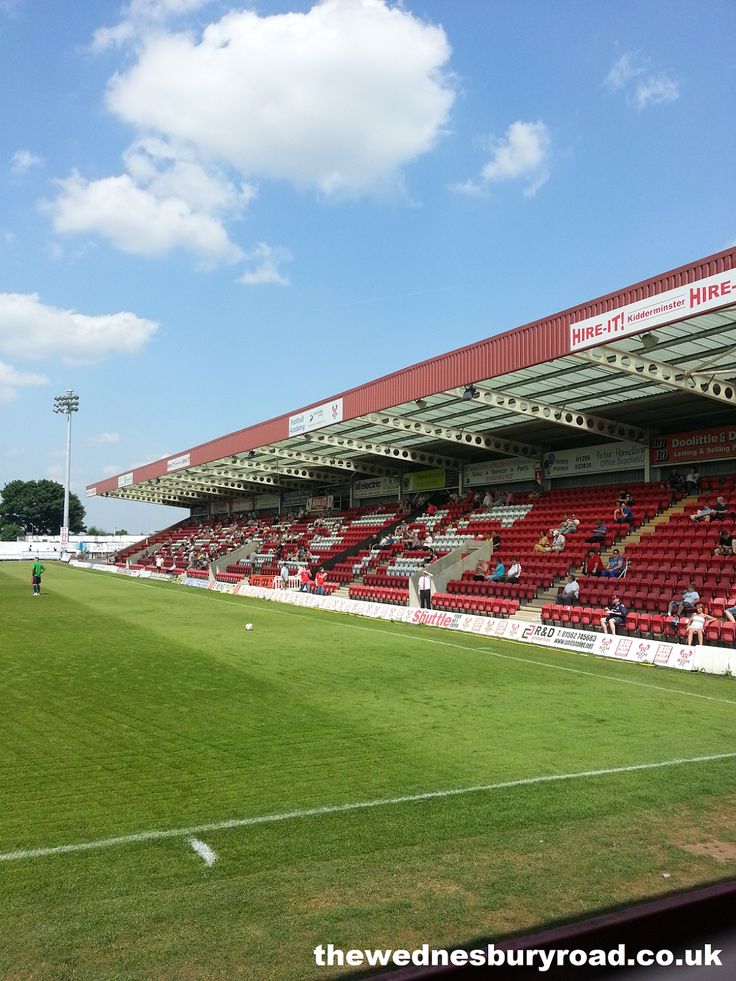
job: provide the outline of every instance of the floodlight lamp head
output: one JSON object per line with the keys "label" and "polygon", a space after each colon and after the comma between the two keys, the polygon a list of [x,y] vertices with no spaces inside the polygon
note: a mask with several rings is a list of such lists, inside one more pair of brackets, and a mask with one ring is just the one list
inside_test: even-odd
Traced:
{"label": "floodlight lamp head", "polygon": [[659,338],[655,332],[651,331],[646,333],[641,336],[641,343],[643,350],[650,351],[657,347],[659,342]]}
{"label": "floodlight lamp head", "polygon": [[247,454],[247,458],[249,459],[253,459],[254,458],[256,454],[254,449],[250,449]]}
{"label": "floodlight lamp head", "polygon": [[471,385],[466,385],[462,395],[462,400],[469,401],[479,397],[479,393],[480,394],[473,384],[469,384]]}

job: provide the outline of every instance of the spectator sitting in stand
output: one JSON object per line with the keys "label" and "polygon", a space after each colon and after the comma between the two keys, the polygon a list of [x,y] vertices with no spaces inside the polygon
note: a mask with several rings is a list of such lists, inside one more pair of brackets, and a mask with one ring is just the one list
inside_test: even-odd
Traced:
{"label": "spectator sitting in stand", "polygon": [[631,507],[627,504],[623,504],[617,508],[614,514],[618,511],[619,515],[617,519],[614,519],[620,524],[628,524],[630,531],[635,521],[634,515]]}
{"label": "spectator sitting in stand", "polygon": [[[733,605],[725,609],[724,614],[726,620],[732,623],[736,622],[736,605]],[[731,601],[733,604],[733,597]]]}
{"label": "spectator sitting in stand", "polygon": [[565,514],[560,524],[559,529],[563,535],[574,534],[577,530],[577,525],[572,518]]}
{"label": "spectator sitting in stand", "polygon": [[588,553],[582,564],[582,571],[587,576],[599,576],[604,572],[604,567],[599,553],[592,549]]}
{"label": "spectator sitting in stand", "polygon": [[486,561],[479,561],[476,566],[473,577],[473,581],[484,581],[488,576],[490,569],[490,563]]}
{"label": "spectator sitting in stand", "polygon": [[534,551],[540,553],[548,552],[550,549],[549,539],[546,533],[543,531],[540,535],[538,542],[534,545]]}
{"label": "spectator sitting in stand", "polygon": [[434,545],[434,541],[432,535],[428,533],[425,536],[422,544],[425,549],[432,550]]}
{"label": "spectator sitting in stand", "polygon": [[565,535],[558,529],[554,529],[552,541],[550,547],[550,551],[560,553],[564,550],[566,543]]}
{"label": "spectator sitting in stand", "polygon": [[670,616],[674,616],[691,615],[700,599],[700,595],[694,585],[691,581],[683,592],[679,601],[675,596],[669,605],[668,612]]}
{"label": "spectator sitting in stand", "polygon": [[499,559],[496,563],[494,570],[488,577],[488,582],[499,582],[504,578],[506,570],[503,562]]}
{"label": "spectator sitting in stand", "polygon": [[522,572],[522,567],[517,557],[514,557],[505,578],[506,583],[514,583],[519,582]]}
{"label": "spectator sitting in stand", "polygon": [[534,500],[539,498],[544,495],[544,488],[540,480],[535,480],[534,485],[528,496],[528,500]]}
{"label": "spectator sitting in stand", "polygon": [[690,516],[690,520],[697,523],[702,522],[709,523],[715,515],[715,511],[714,508],[704,503],[698,511],[691,514]]}
{"label": "spectator sitting in stand", "polygon": [[716,502],[713,506],[713,513],[710,520],[724,520],[727,514],[732,520],[736,518],[736,513],[732,512],[729,514],[729,507],[723,496],[718,496]]}
{"label": "spectator sitting in stand", "polygon": [[601,625],[605,633],[616,634],[618,626],[622,626],[625,624],[628,611],[626,607],[622,602],[620,596],[614,594],[611,604],[605,608],[604,613],[601,619]]}
{"label": "spectator sitting in stand", "polygon": [[694,636],[696,636],[699,645],[703,645],[703,629],[707,623],[715,621],[716,618],[706,613],[703,603],[698,602],[687,623],[687,642],[688,646],[692,646]]}
{"label": "spectator sitting in stand", "polygon": [[482,503],[483,507],[488,508],[492,507],[493,503],[493,497],[490,489],[487,489],[483,498]]}
{"label": "spectator sitting in stand", "polygon": [[422,566],[426,566],[430,564],[435,561],[437,557],[435,552],[433,548],[429,548],[429,549],[426,555],[422,560]]}
{"label": "spectator sitting in stand", "polygon": [[437,508],[434,503],[430,502],[426,509],[426,514],[431,517],[435,516],[437,512]]}
{"label": "spectator sitting in stand", "polygon": [[685,483],[686,493],[689,495],[698,493],[700,490],[700,474],[696,467],[691,466],[685,476]]}
{"label": "spectator sitting in stand", "polygon": [[585,539],[586,542],[601,545],[605,543],[607,531],[607,527],[600,517],[595,519],[596,524],[589,538]]}
{"label": "spectator sitting in stand", "polygon": [[580,587],[574,574],[570,574],[567,585],[558,587],[556,600],[558,604],[565,605],[576,605],[579,600]]}
{"label": "spectator sitting in stand", "polygon": [[620,578],[625,568],[625,561],[618,549],[614,549],[608,560],[607,565],[600,574],[601,577],[614,578]]}
{"label": "spectator sitting in stand", "polygon": [[736,554],[736,538],[731,531],[729,533],[724,527],[721,532],[717,545],[713,553],[714,556],[724,556]]}

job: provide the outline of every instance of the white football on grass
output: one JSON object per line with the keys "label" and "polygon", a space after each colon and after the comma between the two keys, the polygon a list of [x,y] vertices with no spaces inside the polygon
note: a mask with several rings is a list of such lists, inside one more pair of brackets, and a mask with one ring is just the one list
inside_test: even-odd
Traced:
{"label": "white football on grass", "polygon": [[245,628],[247,631],[251,631],[255,628],[254,627],[252,623],[249,623],[245,624]]}

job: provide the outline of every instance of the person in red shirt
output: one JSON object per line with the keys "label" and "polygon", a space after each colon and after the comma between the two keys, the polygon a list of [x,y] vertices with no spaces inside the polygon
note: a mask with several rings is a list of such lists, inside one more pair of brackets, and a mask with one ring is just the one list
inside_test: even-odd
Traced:
{"label": "person in red shirt", "polygon": [[309,592],[311,583],[310,575],[308,569],[302,566],[299,570],[300,585],[299,590],[303,592]]}
{"label": "person in red shirt", "polygon": [[595,550],[591,549],[582,564],[582,570],[585,575],[599,577],[604,568],[602,561],[599,554]]}
{"label": "person in red shirt", "polygon": [[435,504],[431,503],[427,506],[426,512],[428,516],[433,516],[437,513],[437,508]]}
{"label": "person in red shirt", "polygon": [[325,589],[326,575],[323,568],[320,568],[316,574],[315,577],[316,594],[321,596],[324,595]]}

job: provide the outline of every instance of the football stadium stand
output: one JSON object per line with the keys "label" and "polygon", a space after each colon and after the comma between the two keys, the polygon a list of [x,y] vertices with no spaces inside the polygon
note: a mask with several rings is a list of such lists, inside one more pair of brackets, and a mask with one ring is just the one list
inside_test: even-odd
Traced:
{"label": "football stadium stand", "polygon": [[[708,644],[735,645],[736,625],[724,614],[736,604],[736,557],[730,542],[736,523],[736,250],[732,248],[535,322],[394,373],[354,389],[92,485],[86,493],[183,507],[187,515],[176,525],[120,552],[116,562],[129,568],[225,583],[272,583],[285,566],[289,583],[296,587],[303,568],[312,578],[324,568],[327,591],[374,603],[415,606],[418,576],[429,568],[437,585],[431,602],[436,609],[597,630],[615,592],[628,612],[619,632],[642,637],[687,637],[690,607],[683,606],[682,592],[697,593],[708,617],[704,630]],[[569,576],[576,577],[578,596],[557,596]],[[520,574],[508,580],[512,562],[520,564]]]}

